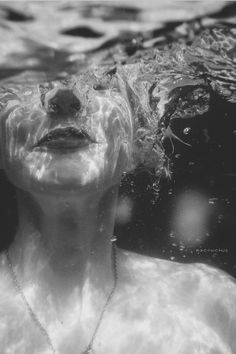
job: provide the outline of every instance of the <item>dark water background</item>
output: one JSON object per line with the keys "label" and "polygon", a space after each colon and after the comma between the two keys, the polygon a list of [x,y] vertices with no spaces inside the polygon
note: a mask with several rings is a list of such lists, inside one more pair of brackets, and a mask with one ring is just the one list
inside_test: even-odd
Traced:
{"label": "dark water background", "polygon": [[[176,122],[174,126],[174,133],[189,146],[176,139],[165,141],[166,151],[170,159],[172,174],[170,179],[166,178],[161,179],[157,192],[151,184],[149,175],[145,172],[125,177],[121,185],[115,232],[119,246],[142,253],[175,261],[186,262],[204,262],[222,268],[236,277],[236,174],[235,159],[236,121],[234,105],[213,96],[209,113],[202,116]],[[199,2],[142,1],[110,2],[65,2],[41,1],[33,2],[11,1],[0,3],[0,79],[2,80],[27,70],[37,71],[43,69],[50,74],[62,73],[77,60],[84,61],[84,55],[96,55],[103,50],[112,50],[118,43],[126,43],[128,53],[134,52],[140,40],[146,47],[174,41],[180,36],[193,36],[190,32],[191,25],[194,29],[226,22],[234,26],[236,22],[236,2]],[[13,190],[1,172],[0,179],[1,201],[0,205],[1,223],[1,248],[5,247],[13,237],[17,222],[15,196]]]}

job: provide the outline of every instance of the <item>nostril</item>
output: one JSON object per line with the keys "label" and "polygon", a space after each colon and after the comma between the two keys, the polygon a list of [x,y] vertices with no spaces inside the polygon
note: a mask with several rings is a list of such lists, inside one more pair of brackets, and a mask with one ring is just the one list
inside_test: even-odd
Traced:
{"label": "nostril", "polygon": [[74,116],[80,109],[81,107],[81,102],[71,89],[63,89],[59,88],[61,89],[54,90],[46,95],[46,104],[45,106],[48,113],[54,115],[54,114],[61,115],[69,116],[70,115]]}
{"label": "nostril", "polygon": [[77,100],[71,103],[71,108],[75,111],[79,111],[81,106],[80,102],[77,98]]}
{"label": "nostril", "polygon": [[60,107],[57,103],[51,102],[49,102],[48,107],[48,109],[47,109],[49,113],[59,113],[60,111]]}

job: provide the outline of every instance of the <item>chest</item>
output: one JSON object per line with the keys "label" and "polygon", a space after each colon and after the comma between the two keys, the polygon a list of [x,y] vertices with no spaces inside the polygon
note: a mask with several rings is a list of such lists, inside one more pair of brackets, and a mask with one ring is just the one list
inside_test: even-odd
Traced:
{"label": "chest", "polygon": [[[232,354],[226,343],[226,329],[216,328],[198,314],[187,310],[175,305],[162,306],[157,308],[147,304],[139,303],[135,306],[131,303],[117,304],[111,307],[104,315],[94,338],[93,349],[93,354],[121,354],[125,353],[148,354]],[[78,314],[74,313],[67,322],[63,322],[54,320],[49,323],[38,322],[21,303],[16,301],[14,306],[1,308],[0,339],[0,353],[5,354],[53,354],[52,344],[58,354],[82,354],[94,334],[97,323],[91,320],[81,327]]]}
{"label": "chest", "polygon": [[110,353],[115,354],[127,353],[144,354],[225,354],[233,354],[227,343],[227,329],[216,329],[195,314],[183,311],[182,309],[171,308],[159,309],[158,314],[156,312],[154,317],[150,312],[149,316],[143,317],[141,311],[134,313],[127,314],[126,318],[119,315],[110,316],[101,328],[100,334],[96,341],[96,349],[95,353],[100,354]]}

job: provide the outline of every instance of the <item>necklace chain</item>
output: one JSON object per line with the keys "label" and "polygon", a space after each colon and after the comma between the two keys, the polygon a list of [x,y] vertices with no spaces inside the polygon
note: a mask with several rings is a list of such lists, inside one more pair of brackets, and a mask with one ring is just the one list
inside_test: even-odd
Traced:
{"label": "necklace chain", "polygon": [[[30,315],[32,320],[35,324],[40,330],[42,334],[45,338],[47,342],[48,346],[53,354],[59,354],[54,347],[51,339],[47,331],[33,310],[28,301],[23,291],[15,272],[13,266],[8,250],[6,250],[5,253],[8,265],[13,282],[17,291],[20,295]],[[117,258],[116,247],[112,239],[112,252],[113,264],[114,283],[105,303],[101,312],[95,328],[92,336],[89,343],[86,348],[81,354],[93,354],[93,344],[103,319],[104,315],[111,300],[115,292],[118,279],[117,264]]]}

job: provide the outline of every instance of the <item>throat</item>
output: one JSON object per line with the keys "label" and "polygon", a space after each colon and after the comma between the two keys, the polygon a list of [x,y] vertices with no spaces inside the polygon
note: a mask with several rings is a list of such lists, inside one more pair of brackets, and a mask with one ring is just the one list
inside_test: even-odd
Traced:
{"label": "throat", "polygon": [[113,234],[117,188],[113,187],[102,194],[83,196],[77,196],[70,198],[55,196],[36,195],[30,196],[25,193],[19,192],[19,231],[10,249],[13,262],[18,268],[20,277],[23,283],[32,282],[59,301],[66,300],[73,293],[81,293],[86,283],[103,294],[107,292],[113,282],[111,234]]}
{"label": "throat", "polygon": [[42,252],[47,254],[49,258],[50,266],[55,273],[67,276],[71,271],[78,276],[78,272],[84,272],[90,261],[90,256],[93,246],[91,240],[89,240],[92,230],[84,225],[83,219],[81,219],[77,216],[70,213],[70,211],[65,210],[54,219],[50,218],[42,223]]}

